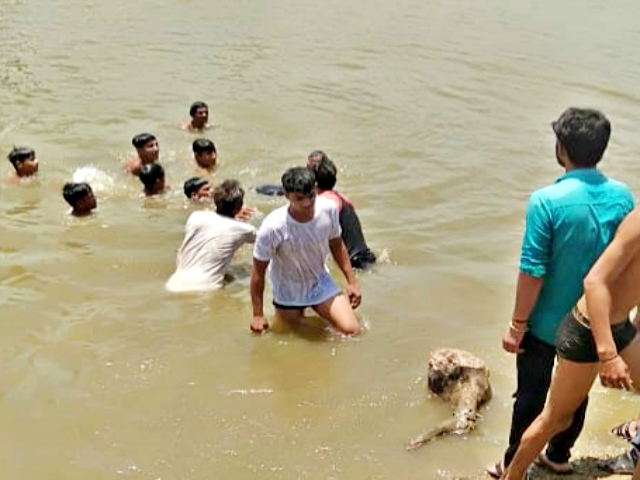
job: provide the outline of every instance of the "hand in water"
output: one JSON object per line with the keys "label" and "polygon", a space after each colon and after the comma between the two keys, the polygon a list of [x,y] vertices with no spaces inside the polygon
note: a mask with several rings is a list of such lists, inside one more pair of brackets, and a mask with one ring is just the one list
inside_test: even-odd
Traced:
{"label": "hand in water", "polygon": [[601,384],[606,387],[619,388],[629,390],[632,388],[632,383],[627,365],[621,357],[619,355],[607,361],[599,363],[599,373]]}
{"label": "hand in water", "polygon": [[264,316],[253,316],[250,327],[251,331],[255,333],[261,333],[266,332],[269,328],[269,324]]}
{"label": "hand in water", "polygon": [[349,299],[351,305],[353,309],[357,309],[360,304],[362,299],[362,295],[359,288],[357,284],[347,285],[347,295]]}

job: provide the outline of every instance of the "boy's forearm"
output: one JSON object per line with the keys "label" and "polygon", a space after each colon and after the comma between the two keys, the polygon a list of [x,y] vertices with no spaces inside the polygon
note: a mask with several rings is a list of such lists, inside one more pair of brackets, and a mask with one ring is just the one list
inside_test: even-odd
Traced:
{"label": "boy's forearm", "polygon": [[538,299],[544,280],[540,277],[534,277],[524,272],[520,271],[518,276],[515,303],[512,318],[513,320],[524,321],[528,321],[532,311]]}
{"label": "boy's forearm", "polygon": [[256,279],[252,278],[250,292],[251,290],[251,297],[253,312],[253,316],[263,316],[264,312],[263,307],[264,281],[264,278],[260,279]]}
{"label": "boy's forearm", "polygon": [[342,272],[348,284],[352,284],[356,282],[355,276],[348,253],[344,244],[341,238],[339,242],[333,240],[330,246],[331,251],[334,259],[338,266]]}

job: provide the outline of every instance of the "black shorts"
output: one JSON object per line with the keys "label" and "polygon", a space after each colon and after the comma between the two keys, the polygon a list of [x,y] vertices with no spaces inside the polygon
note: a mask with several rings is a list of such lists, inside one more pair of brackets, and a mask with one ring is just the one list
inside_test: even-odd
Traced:
{"label": "black shorts", "polygon": [[[571,311],[561,323],[556,335],[555,343],[557,355],[562,358],[571,361],[579,363],[595,363],[599,362],[596,346],[591,329],[579,322]],[[620,352],[629,345],[637,333],[635,328],[630,321],[626,320],[612,326],[611,329],[617,351]]]}
{"label": "black shorts", "polygon": [[282,305],[274,301],[272,302],[275,308],[285,310],[290,310],[301,309],[303,310],[307,308],[312,308],[314,307],[310,305],[308,306],[296,306]]}

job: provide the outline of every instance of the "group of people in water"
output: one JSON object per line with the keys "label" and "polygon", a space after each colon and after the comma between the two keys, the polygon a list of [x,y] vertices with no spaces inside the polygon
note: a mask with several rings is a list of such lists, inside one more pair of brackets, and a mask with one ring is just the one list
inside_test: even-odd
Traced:
{"label": "group of people in water", "polygon": [[[255,243],[250,285],[253,314],[250,326],[253,332],[264,332],[268,327],[263,305],[266,273],[269,266],[273,292],[273,302],[277,315],[286,321],[297,323],[304,322],[304,310],[310,307],[342,334],[356,334],[361,330],[354,312],[362,299],[353,269],[366,269],[376,262],[376,257],[366,244],[359,219],[353,204],[346,196],[334,190],[337,179],[337,167],[323,151],[315,150],[308,155],[306,165],[288,169],[282,176],[281,185],[258,185],[255,191],[260,194],[285,197],[288,203],[268,214],[258,230],[248,222],[256,210],[243,205],[245,192],[237,180],[227,179],[214,186],[205,176],[191,177],[184,182],[183,191],[188,200],[206,205],[213,203],[215,210],[206,209],[193,212],[187,220],[184,239],[177,253],[176,270],[166,283],[166,288],[173,292],[207,291],[222,288],[228,280],[227,272],[236,251],[246,243]],[[159,144],[157,138],[148,132],[133,136],[132,142],[137,154],[125,162],[125,171],[140,178],[145,196],[160,195],[167,190],[164,170],[159,161]],[[97,205],[91,186],[85,182],[70,183],[63,185],[63,197],[71,207],[70,214],[79,217],[90,215]],[[34,150],[22,147],[14,149],[7,155],[15,170],[14,179],[32,176],[39,170]],[[215,144],[207,138],[196,138],[192,145],[195,163],[204,173],[211,174],[216,167],[217,153]],[[196,134],[208,129],[209,109],[205,102],[194,102],[190,108],[191,121],[181,125],[184,129]],[[344,295],[330,275],[325,262],[330,253],[346,279],[347,287]]]}
{"label": "group of people in water", "polygon": [[[631,313],[640,301],[640,208],[636,208],[633,195],[626,184],[606,177],[597,167],[607,147],[611,132],[610,121],[598,110],[569,108],[552,125],[556,138],[556,161],[566,172],[555,183],[533,192],[528,203],[513,313],[502,340],[503,350],[516,355],[517,382],[508,446],[502,459],[487,466],[487,474],[496,479],[520,480],[531,477],[530,466],[535,462],[555,473],[570,473],[573,469],[570,459],[570,451],[583,428],[590,388],[598,375],[603,386],[623,389],[640,388],[640,315]],[[614,433],[628,439],[633,445],[628,452],[602,462],[600,467],[613,473],[633,473],[633,480],[640,480],[640,469],[637,465],[640,433],[635,420],[614,428]]]}
{"label": "group of people in water", "polygon": [[[513,314],[502,340],[503,350],[516,355],[517,381],[508,446],[502,458],[487,467],[487,473],[495,479],[521,480],[529,477],[534,460],[555,473],[571,473],[570,452],[583,427],[590,388],[598,375],[604,386],[628,389],[640,387],[640,314],[630,319],[630,313],[640,302],[640,212],[627,185],[607,177],[597,168],[606,150],[611,132],[611,122],[598,110],[569,108],[552,125],[556,138],[556,160],[566,173],[554,183],[534,192],[529,200]],[[233,255],[244,243],[254,243],[250,285],[252,309],[251,330],[259,334],[269,329],[264,307],[265,277],[270,270],[274,309],[284,322],[303,323],[305,309],[311,308],[341,334],[356,335],[362,330],[354,311],[363,299],[353,269],[368,268],[377,258],[367,247],[353,203],[335,189],[338,169],[323,151],[312,151],[305,166],[289,168],[282,174],[281,185],[261,185],[255,188],[259,194],[284,196],[288,202],[267,215],[258,229],[247,222],[255,210],[244,206],[244,190],[237,180],[227,179],[215,185],[203,177],[189,178],[184,184],[185,197],[194,202],[213,202],[215,209],[193,211],[186,222],[185,236],[177,255],[176,270],[165,285],[172,292],[215,290],[222,287]],[[158,140],[146,132],[132,138],[137,155],[126,162],[125,170],[139,177],[146,195],[157,195],[166,190],[163,167],[158,163]],[[613,432],[631,442],[631,450],[602,464],[604,469],[620,473],[633,473],[633,480],[640,480],[637,458],[640,446],[640,418],[617,426]],[[97,207],[94,194],[87,183],[67,183],[62,190],[74,216],[85,216]],[[8,155],[17,179],[34,175],[39,168],[33,149],[15,147]],[[211,173],[218,157],[213,141],[201,137],[192,142],[196,165]],[[208,106],[198,101],[190,109],[192,120],[182,126],[192,132],[201,132],[208,127]],[[324,262],[330,253],[346,280],[345,292],[334,282]]]}

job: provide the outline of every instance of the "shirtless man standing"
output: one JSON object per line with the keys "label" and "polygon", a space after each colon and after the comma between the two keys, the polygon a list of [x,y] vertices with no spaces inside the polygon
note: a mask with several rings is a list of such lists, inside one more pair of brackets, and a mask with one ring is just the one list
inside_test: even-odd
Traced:
{"label": "shirtless man standing", "polygon": [[[640,208],[635,208],[622,222],[613,240],[593,266],[584,280],[584,294],[560,326],[556,338],[556,347],[559,360],[551,385],[548,399],[544,409],[523,435],[518,449],[503,478],[510,480],[521,480],[527,477],[527,469],[552,436],[566,428],[572,421],[575,411],[587,396],[595,379],[598,374],[603,386],[628,389],[640,387],[640,341],[636,331],[640,323],[638,315],[633,323],[629,320],[629,312],[640,303]],[[640,467],[636,467],[632,480],[640,480]]]}

